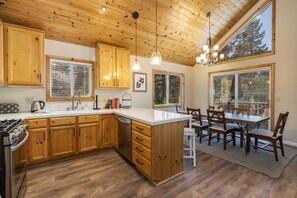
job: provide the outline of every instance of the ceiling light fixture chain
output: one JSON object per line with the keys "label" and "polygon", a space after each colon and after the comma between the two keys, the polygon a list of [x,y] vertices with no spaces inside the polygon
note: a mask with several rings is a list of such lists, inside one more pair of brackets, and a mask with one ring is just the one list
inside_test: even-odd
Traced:
{"label": "ceiling light fixture chain", "polygon": [[137,41],[138,37],[138,23],[139,13],[136,11],[132,13],[133,20],[134,18],[135,20],[135,61],[133,66],[133,70],[140,70],[141,68],[141,67],[138,61],[138,39]]}

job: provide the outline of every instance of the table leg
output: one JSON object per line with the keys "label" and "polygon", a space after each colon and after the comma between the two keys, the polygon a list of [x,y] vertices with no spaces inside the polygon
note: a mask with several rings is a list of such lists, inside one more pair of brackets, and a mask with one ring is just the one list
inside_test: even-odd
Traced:
{"label": "table leg", "polygon": [[245,133],[246,137],[246,142],[245,149],[246,155],[248,153],[247,146],[249,142],[248,141],[248,137],[247,139],[249,129],[248,122],[246,125],[246,135]]}

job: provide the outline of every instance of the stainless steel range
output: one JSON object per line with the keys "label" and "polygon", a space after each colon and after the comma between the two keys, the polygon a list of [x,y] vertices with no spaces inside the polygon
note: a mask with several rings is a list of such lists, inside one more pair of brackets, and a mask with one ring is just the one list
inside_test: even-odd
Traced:
{"label": "stainless steel range", "polygon": [[1,180],[0,189],[1,197],[9,198],[22,197],[26,186],[26,169],[27,161],[25,144],[28,139],[29,135],[27,131],[27,125],[23,124],[22,120],[8,120],[0,121],[0,176]]}

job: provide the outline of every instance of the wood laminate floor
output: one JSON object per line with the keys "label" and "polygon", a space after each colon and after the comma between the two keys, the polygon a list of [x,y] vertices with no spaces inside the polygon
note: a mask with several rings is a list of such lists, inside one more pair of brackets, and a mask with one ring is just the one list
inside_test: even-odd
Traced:
{"label": "wood laminate floor", "polygon": [[209,198],[214,197],[263,197],[292,198],[297,197],[297,158],[294,159],[286,168],[282,176],[278,179],[274,179],[246,168],[223,160],[201,152],[197,152],[197,168],[193,168],[191,160],[185,160],[185,173],[182,175],[158,187],[153,186],[147,179],[120,157],[118,153],[111,149],[80,158],[47,165],[28,170],[26,197],[32,197],[45,198],[54,197],[63,198],[106,197],[110,198],[117,197],[201,197],[205,197]]}

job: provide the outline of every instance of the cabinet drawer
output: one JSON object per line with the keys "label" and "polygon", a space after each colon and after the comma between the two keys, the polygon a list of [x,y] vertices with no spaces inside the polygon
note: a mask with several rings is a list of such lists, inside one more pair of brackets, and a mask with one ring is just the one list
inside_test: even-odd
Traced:
{"label": "cabinet drawer", "polygon": [[132,162],[137,168],[148,176],[151,177],[151,162],[146,159],[142,156],[133,150],[132,151]]}
{"label": "cabinet drawer", "polygon": [[151,161],[151,150],[145,147],[133,140],[132,141],[132,149],[133,149],[138,153],[145,157],[146,158],[150,161]]}
{"label": "cabinet drawer", "polygon": [[37,128],[43,128],[47,126],[47,119],[35,119],[33,120],[27,120],[26,122],[29,126],[30,129]]}
{"label": "cabinet drawer", "polygon": [[151,148],[151,138],[148,137],[137,132],[133,130],[132,133],[132,139],[138,143],[142,145],[148,147],[146,148]]}
{"label": "cabinet drawer", "polygon": [[78,123],[83,123],[98,122],[99,120],[99,115],[88,115],[84,116],[79,116],[78,119]]}
{"label": "cabinet drawer", "polygon": [[139,122],[133,121],[132,124],[132,129],[140,133],[148,136],[151,137],[151,126],[143,124]]}
{"label": "cabinet drawer", "polygon": [[67,125],[72,125],[76,123],[76,121],[75,117],[64,117],[60,118],[51,118],[50,121],[50,125],[52,126]]}

